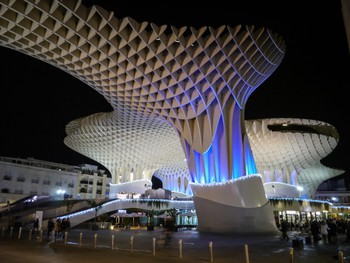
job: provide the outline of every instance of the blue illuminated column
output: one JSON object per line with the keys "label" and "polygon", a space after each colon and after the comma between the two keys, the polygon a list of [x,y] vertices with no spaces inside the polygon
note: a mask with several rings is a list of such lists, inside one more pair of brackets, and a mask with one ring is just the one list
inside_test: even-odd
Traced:
{"label": "blue illuminated column", "polygon": [[[222,109],[222,113],[217,122],[217,126],[213,128],[214,133],[212,138],[204,138],[206,131],[199,129],[194,129],[191,136],[210,140],[211,144],[205,144],[207,148],[204,148],[201,140],[192,140],[192,144],[185,136],[180,136],[182,145],[185,152],[193,182],[198,183],[204,183],[223,182],[243,176],[256,173],[256,167],[247,136],[242,121],[242,109],[232,99],[229,105]],[[201,116],[198,119],[189,121],[188,122],[208,121],[213,123],[215,121],[207,119],[210,117],[207,113],[205,117]],[[205,125],[200,126],[205,127]]]}

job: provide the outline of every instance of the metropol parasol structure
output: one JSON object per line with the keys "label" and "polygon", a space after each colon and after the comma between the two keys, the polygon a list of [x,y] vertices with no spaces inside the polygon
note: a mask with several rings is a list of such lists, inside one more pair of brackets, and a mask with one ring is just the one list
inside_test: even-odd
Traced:
{"label": "metropol parasol structure", "polygon": [[[338,140],[336,129],[329,124],[314,120],[294,119],[269,119],[248,121],[244,119],[244,107],[249,97],[279,66],[285,56],[285,43],[281,37],[267,29],[250,26],[229,26],[193,28],[158,25],[146,22],[140,23],[129,17],[119,19],[114,14],[98,6],[86,7],[79,1],[58,0],[44,1],[21,0],[13,1],[0,0],[0,45],[20,52],[57,67],[80,80],[103,96],[114,107],[111,113],[99,113],[67,123],[65,145],[103,164],[112,174],[111,195],[115,193],[121,183],[142,182],[154,176],[162,180],[164,188],[192,195],[198,218],[198,230],[209,231],[264,232],[277,230],[267,196],[281,189],[290,196],[296,196],[296,186],[305,186],[303,195],[312,196],[320,182],[343,172],[324,167],[319,161],[336,147]],[[213,220],[212,213],[228,215],[223,218]]]}

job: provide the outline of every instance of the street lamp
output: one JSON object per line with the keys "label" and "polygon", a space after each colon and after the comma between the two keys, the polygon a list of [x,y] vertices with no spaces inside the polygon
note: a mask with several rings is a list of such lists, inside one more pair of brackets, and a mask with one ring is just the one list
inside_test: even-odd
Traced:
{"label": "street lamp", "polygon": [[60,189],[56,191],[56,194],[60,196],[61,195],[62,195],[62,199],[64,199],[64,194],[67,192],[64,190]]}

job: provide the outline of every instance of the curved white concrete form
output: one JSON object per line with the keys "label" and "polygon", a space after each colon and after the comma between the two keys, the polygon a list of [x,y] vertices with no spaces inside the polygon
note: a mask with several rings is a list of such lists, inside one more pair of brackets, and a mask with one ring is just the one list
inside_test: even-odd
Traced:
{"label": "curved white concrete form", "polygon": [[228,181],[224,183],[204,185],[196,184],[190,184],[195,194],[194,199],[194,203],[198,219],[198,225],[197,230],[205,232],[216,232],[255,233],[278,233],[274,217],[272,208],[266,196],[260,175],[250,175],[234,180]]}
{"label": "curved white concrete form", "polygon": [[[304,187],[300,195],[308,198],[313,198],[317,188],[323,181],[342,174],[343,170],[329,168],[321,164],[320,160],[334,150],[339,140],[335,127],[321,121],[295,118],[272,118],[274,119],[250,120],[245,122],[248,138],[251,143],[252,150],[258,171],[262,176],[263,182],[277,182]],[[143,134],[139,127],[145,127],[132,122],[132,126],[125,125],[119,119],[113,126],[113,122],[97,122],[93,118],[88,117],[75,121],[74,131],[68,133],[66,139],[73,149],[98,161],[108,167],[130,167],[126,175],[121,177],[119,182],[128,180],[131,168],[136,167],[153,167],[152,171],[156,169],[153,174],[163,182],[163,188],[192,195],[192,191],[190,186],[191,178],[180,143],[177,135],[169,125],[157,126],[158,128],[149,138]],[[288,130],[288,127],[281,131],[269,129],[270,125],[275,126],[280,126],[286,122],[299,129]],[[134,180],[142,178],[142,174],[150,174],[141,172],[141,177],[135,177],[139,175],[136,171]],[[328,131],[320,134],[317,129]],[[118,171],[116,175],[124,174]],[[115,152],[114,148],[121,149]],[[155,146],[158,151],[153,151]],[[149,148],[153,154],[149,154]],[[126,130],[126,135],[122,132]],[[151,135],[152,131],[148,131]]]}
{"label": "curved white concrete form", "polygon": [[265,192],[267,197],[272,197],[291,198],[300,198],[301,194],[301,188],[299,191],[299,187],[292,185],[284,183],[276,182],[269,182],[263,184]]}
{"label": "curved white concrete form", "polygon": [[319,161],[309,167],[305,169],[301,170],[300,175],[298,178],[298,181],[299,185],[303,187],[302,195],[303,195],[310,199],[314,199],[318,186],[323,182],[331,178],[335,177],[344,173],[345,171],[343,170],[330,168],[325,166]]}
{"label": "curved white concrete form", "polygon": [[[334,149],[338,139],[337,134],[324,123],[307,123],[315,132],[301,133],[270,132],[265,126],[270,120],[261,123],[257,121],[245,128],[244,109],[249,96],[280,66],[285,54],[285,44],[283,39],[269,29],[238,25],[234,27],[223,25],[217,28],[207,27],[198,28],[161,25],[145,22],[140,23],[129,17],[118,19],[114,14],[98,6],[87,8],[78,1],[62,0],[12,1],[0,0],[0,45],[33,57],[50,64],[77,78],[102,95],[112,105],[113,113],[100,113],[73,121],[67,125],[66,145],[103,164],[112,174],[112,182],[116,184],[139,180],[149,180],[153,174],[175,167],[181,175],[168,173],[166,180],[175,190],[194,194],[196,205],[201,211],[205,202],[216,212],[231,206],[233,217],[253,218],[252,229],[259,231],[270,229],[266,224],[259,227],[258,220],[269,222],[268,207],[262,198],[264,191],[261,180],[253,176],[241,181],[236,181],[229,187],[231,180],[260,173],[263,182],[278,181],[298,185],[298,175],[301,169],[311,165]],[[210,226],[212,219],[202,218],[202,229],[222,231],[218,226]],[[304,120],[288,119],[284,120],[274,119],[273,123],[300,122],[300,126],[307,124]],[[275,150],[285,146],[286,140],[291,141],[292,152],[287,149],[283,151],[285,159],[281,158],[281,152]],[[197,214],[206,216],[210,209]],[[236,218],[234,222],[241,224],[243,219]],[[232,230],[238,230],[232,225],[226,225]],[[217,192],[224,189],[227,196]],[[201,189],[200,184],[210,184]],[[260,209],[260,218],[255,217]],[[188,169],[188,174],[184,173],[184,167]],[[278,142],[270,145],[271,140]],[[218,183],[211,189],[212,183]]]}
{"label": "curved white concrete form", "polygon": [[194,206],[192,201],[180,201],[158,200],[160,199],[154,200],[159,205],[152,205],[152,199],[143,200],[141,199],[126,199],[122,200],[112,200],[103,204],[98,207],[97,212],[95,207],[87,209],[83,209],[82,211],[72,213],[61,217],[62,218],[69,217],[71,226],[72,227],[76,226],[82,223],[92,219],[100,215],[113,211],[128,209],[133,208],[148,211],[152,210],[157,211],[169,210],[174,208],[184,210],[193,210]]}
{"label": "curved white concrete form", "polygon": [[0,44],[41,60],[61,69],[79,79],[104,96],[113,108],[116,119],[119,115],[147,119],[160,118],[168,122],[178,132],[191,175],[191,181],[201,183],[221,182],[257,172],[253,164],[246,166],[247,154],[250,155],[250,146],[244,135],[243,109],[251,93],[257,88],[277,69],[285,55],[285,44],[283,39],[268,29],[239,25],[234,27],[223,25],[217,28],[207,27],[198,28],[188,27],[160,26],[146,22],[139,23],[129,17],[118,19],[114,14],[98,6],[87,8],[79,2],[53,0],[49,2],[41,0],[32,2],[22,0],[18,1],[2,1],[0,22],[1,32]]}
{"label": "curved white concrete form", "polygon": [[345,171],[329,168],[324,166],[319,162],[334,150],[338,143],[339,139],[339,135],[335,127],[327,123],[316,120],[292,118],[268,118],[270,119],[251,120],[245,122],[248,136],[252,149],[258,173],[262,176],[263,183],[283,183],[287,185],[300,186],[304,188],[300,195],[311,199],[315,194],[317,188],[322,181],[341,174]]}
{"label": "curved white concrete form", "polygon": [[184,167],[188,170],[185,160],[185,155],[182,149],[176,130],[163,120],[154,118],[146,118],[136,114],[127,114],[118,110],[118,115],[114,112],[108,113],[101,113],[78,119],[71,121],[66,127],[67,136],[65,137],[64,142],[68,147],[104,165],[112,173],[112,183],[116,184],[129,182],[135,180],[150,179],[154,173],[163,167]]}
{"label": "curved white concrete form", "polygon": [[152,187],[152,183],[150,180],[146,179],[139,179],[141,180],[136,180],[128,182],[117,184],[110,184],[110,191],[109,195],[110,199],[113,199],[118,198],[118,194],[123,193],[128,193],[141,194],[145,193],[146,190]]}

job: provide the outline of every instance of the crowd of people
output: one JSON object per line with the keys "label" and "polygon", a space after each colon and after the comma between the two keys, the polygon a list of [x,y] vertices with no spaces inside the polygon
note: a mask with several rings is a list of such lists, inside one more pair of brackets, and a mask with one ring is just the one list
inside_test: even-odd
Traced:
{"label": "crowd of people", "polygon": [[64,236],[65,232],[69,230],[70,226],[70,219],[68,218],[62,218],[64,219],[57,218],[55,222],[54,221],[54,220],[50,218],[48,221],[47,228],[47,236],[50,237],[54,237],[55,240],[62,238],[64,238]]}
{"label": "crowd of people", "polygon": [[339,219],[329,218],[327,219],[316,219],[297,222],[293,224],[289,223],[286,219],[281,220],[280,229],[282,233],[281,238],[283,240],[289,240],[289,237],[287,233],[290,230],[298,231],[302,234],[307,234],[312,237],[314,244],[319,244],[321,241],[323,244],[338,245],[338,234],[345,234],[345,242],[350,242],[350,219]]}
{"label": "crowd of people", "polygon": [[311,236],[312,234],[314,244],[318,244],[320,240],[321,241],[325,244],[329,244],[336,245],[338,242],[338,232],[342,231],[342,228],[340,222],[338,222],[339,224],[338,226],[337,223],[335,219],[324,219],[319,221],[315,219],[311,222],[310,226]]}

